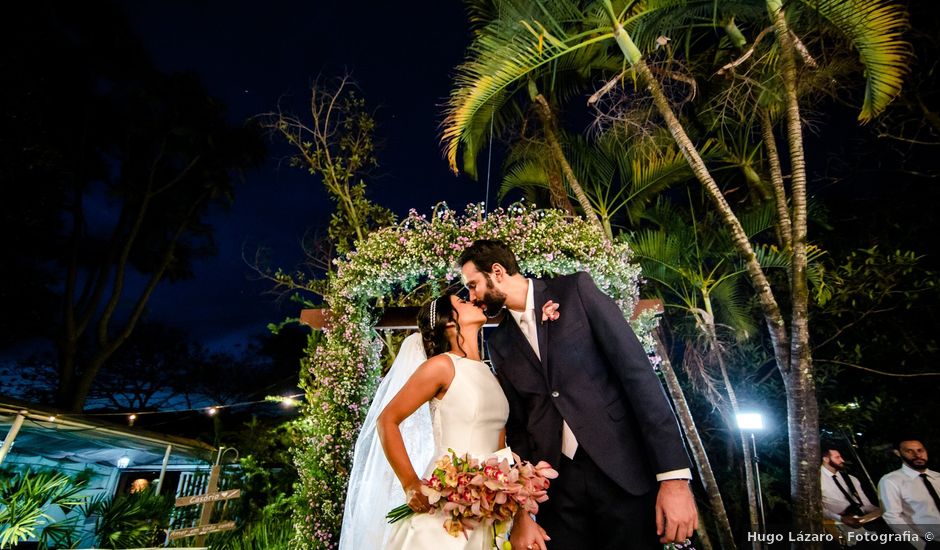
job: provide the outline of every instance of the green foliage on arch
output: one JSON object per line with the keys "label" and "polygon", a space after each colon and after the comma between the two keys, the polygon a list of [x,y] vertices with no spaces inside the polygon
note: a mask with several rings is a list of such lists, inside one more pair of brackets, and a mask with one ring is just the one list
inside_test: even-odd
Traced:
{"label": "green foliage on arch", "polygon": [[[345,492],[358,431],[372,398],[380,372],[381,342],[374,329],[376,301],[391,296],[407,295],[423,284],[452,283],[460,277],[456,262],[461,251],[477,239],[499,239],[512,245],[524,273],[538,277],[588,271],[600,288],[615,299],[629,319],[637,302],[640,268],[631,262],[631,251],[625,243],[612,243],[590,223],[557,210],[537,210],[523,204],[518,204],[486,214],[479,205],[470,205],[462,215],[441,204],[428,217],[413,211],[400,224],[376,231],[357,244],[356,250],[337,261],[337,268],[328,281],[325,301],[330,309],[331,325],[303,362],[302,382],[307,397],[299,427],[302,437],[294,455],[300,476],[299,488],[303,509],[295,511],[296,548],[332,549],[338,546]],[[640,319],[637,334],[647,334],[654,321],[650,315]]]}

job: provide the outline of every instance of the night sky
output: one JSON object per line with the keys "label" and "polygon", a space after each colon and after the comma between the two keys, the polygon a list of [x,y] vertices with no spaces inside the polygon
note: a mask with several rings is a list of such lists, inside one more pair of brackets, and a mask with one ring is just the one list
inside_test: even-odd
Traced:
{"label": "night sky", "polygon": [[[161,71],[197,73],[211,94],[227,104],[233,124],[277,107],[304,116],[310,83],[318,76],[334,77],[350,71],[376,116],[379,165],[368,182],[374,200],[403,216],[411,207],[425,212],[442,199],[455,208],[484,199],[486,185],[451,175],[441,154],[438,128],[453,69],[462,59],[469,40],[467,20],[461,2],[358,2],[142,1],[127,1],[120,3],[132,27]],[[232,209],[212,215],[219,252],[215,257],[197,263],[193,280],[161,285],[150,304],[150,319],[186,328],[194,339],[216,348],[228,348],[265,329],[265,324],[298,314],[298,304],[266,295],[272,284],[257,280],[242,255],[253,256],[259,246],[270,250],[271,266],[292,268],[302,260],[300,241],[307,230],[325,227],[332,208],[319,180],[283,162],[289,151],[279,142],[271,141],[269,159],[240,186]]]}

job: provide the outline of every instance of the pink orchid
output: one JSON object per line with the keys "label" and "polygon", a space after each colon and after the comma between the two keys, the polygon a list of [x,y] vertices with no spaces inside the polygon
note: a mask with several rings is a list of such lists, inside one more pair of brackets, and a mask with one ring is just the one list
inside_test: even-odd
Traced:
{"label": "pink orchid", "polygon": [[[523,461],[513,453],[513,464],[498,455],[480,461],[467,455],[459,456],[452,450],[437,461],[432,475],[422,482],[421,492],[428,497],[432,512],[437,510],[447,516],[442,526],[451,536],[468,535],[467,531],[482,525],[497,527],[509,521],[520,511],[538,513],[538,504],[548,499],[547,492],[551,480],[559,475],[549,464],[543,461],[535,464]],[[393,522],[414,513],[406,504],[389,512],[388,519]]]}
{"label": "pink orchid", "polygon": [[542,312],[541,321],[543,324],[547,321],[554,321],[561,317],[558,311],[560,305],[549,299],[542,307]]}

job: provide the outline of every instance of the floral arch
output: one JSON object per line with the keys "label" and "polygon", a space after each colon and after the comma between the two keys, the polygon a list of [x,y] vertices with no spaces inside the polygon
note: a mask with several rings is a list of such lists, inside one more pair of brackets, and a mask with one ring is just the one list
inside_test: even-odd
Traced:
{"label": "floral arch", "polygon": [[[458,258],[462,250],[477,239],[499,239],[512,245],[523,272],[537,277],[588,271],[602,290],[615,299],[629,320],[638,301],[639,266],[630,263],[631,252],[626,243],[612,243],[590,223],[557,210],[537,210],[521,203],[485,214],[481,205],[470,205],[462,216],[444,205],[437,205],[429,218],[412,210],[402,223],[372,233],[352,252],[336,262],[337,269],[328,282],[324,300],[330,307],[329,324],[320,340],[312,346],[303,362],[301,379],[307,397],[299,425],[299,444],[295,449],[295,461],[300,475],[299,490],[301,502],[295,513],[296,548],[328,549],[337,548],[347,482],[357,433],[373,396],[381,369],[380,358],[382,343],[374,327],[377,317],[375,304],[394,294],[407,295],[426,282],[453,282],[459,278]],[[639,336],[648,338],[654,319],[651,311],[634,321]]]}

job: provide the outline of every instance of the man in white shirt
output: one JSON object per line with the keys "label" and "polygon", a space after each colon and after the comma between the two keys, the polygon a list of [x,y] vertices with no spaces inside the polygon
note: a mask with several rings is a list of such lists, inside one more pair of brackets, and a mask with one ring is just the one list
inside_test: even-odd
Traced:
{"label": "man in white shirt", "polygon": [[845,470],[845,462],[839,450],[825,445],[822,450],[822,462],[820,470],[823,511],[825,517],[835,521],[847,545],[853,546],[860,537],[848,537],[849,532],[860,534],[865,531],[859,518],[866,514],[877,511],[878,507],[872,503],[862,488],[858,478],[849,474]]}
{"label": "man in white shirt", "polygon": [[879,489],[885,521],[897,534],[916,533],[918,540],[910,543],[919,550],[936,547],[935,537],[940,535],[940,473],[927,468],[928,462],[928,452],[920,440],[912,438],[896,441],[894,453],[902,460],[901,468],[883,476],[879,483]]}

